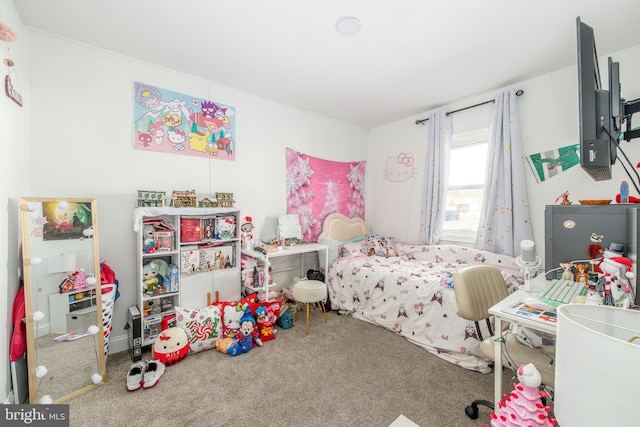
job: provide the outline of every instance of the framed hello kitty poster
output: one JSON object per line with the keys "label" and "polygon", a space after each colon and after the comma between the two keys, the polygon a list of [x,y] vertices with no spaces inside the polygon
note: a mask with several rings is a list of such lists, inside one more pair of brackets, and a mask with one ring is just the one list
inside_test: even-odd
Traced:
{"label": "framed hello kitty poster", "polygon": [[221,103],[179,93],[140,82],[134,82],[134,145],[136,149],[176,154],[180,154],[224,160],[235,160],[235,108]]}

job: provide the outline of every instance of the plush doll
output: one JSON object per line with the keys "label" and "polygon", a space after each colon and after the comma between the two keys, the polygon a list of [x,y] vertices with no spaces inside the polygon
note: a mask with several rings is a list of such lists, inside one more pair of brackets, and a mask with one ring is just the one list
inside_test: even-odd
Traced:
{"label": "plush doll", "polygon": [[277,316],[275,310],[272,306],[259,306],[256,310],[256,314],[257,318],[256,323],[260,334],[260,338],[263,342],[275,339],[276,337],[275,333],[276,333],[274,326],[277,320]]}
{"label": "plush doll", "polygon": [[235,338],[239,333],[242,318],[248,308],[248,307],[240,303],[225,305],[223,309],[222,322],[223,320],[223,335],[226,337],[230,337]]}
{"label": "plush doll", "polygon": [[175,364],[187,356],[189,348],[189,341],[186,331],[180,327],[171,327],[162,331],[153,345],[153,355],[154,359],[159,361],[168,366]]}
{"label": "plush doll", "polygon": [[574,280],[577,282],[581,282],[588,286],[589,281],[589,278],[587,272],[588,264],[581,264],[577,263],[579,264],[575,264],[576,270],[577,268],[578,272],[575,276]]}
{"label": "plush doll", "polygon": [[228,353],[228,349],[234,345],[236,340],[230,337],[226,337],[220,339],[216,341],[216,348],[219,352],[227,354]]}
{"label": "plush doll", "polygon": [[569,262],[564,262],[560,263],[560,267],[561,266],[563,270],[562,277],[563,280],[567,280],[572,281],[574,280],[574,276],[571,270],[572,266],[573,265]]}
{"label": "plush doll", "polygon": [[154,237],[155,229],[152,225],[148,224],[143,227],[143,248],[145,253],[151,253],[155,252],[155,242]]}
{"label": "plush doll", "polygon": [[252,223],[252,219],[250,216],[246,216],[245,219],[240,228],[241,232],[241,244],[243,249],[253,250],[253,236],[252,232],[254,228]]}
{"label": "plush doll", "polygon": [[149,295],[153,295],[158,287],[160,286],[160,280],[158,277],[158,270],[156,262],[151,262],[143,266],[143,287],[145,292]]}
{"label": "plush doll", "polygon": [[255,319],[249,310],[246,310],[243,315],[240,322],[240,327],[238,335],[235,338],[235,344],[227,349],[227,354],[234,356],[249,352],[255,344],[262,347],[263,343],[255,329]]}

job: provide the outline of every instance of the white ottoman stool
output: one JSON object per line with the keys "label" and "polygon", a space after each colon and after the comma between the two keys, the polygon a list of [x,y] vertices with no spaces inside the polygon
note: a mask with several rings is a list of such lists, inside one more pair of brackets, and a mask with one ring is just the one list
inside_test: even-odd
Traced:
{"label": "white ottoman stool", "polygon": [[[324,303],[328,294],[327,285],[323,282],[315,280],[301,280],[293,285],[292,290],[293,297],[297,302],[306,303],[306,334],[308,337],[309,325],[309,310],[310,312],[309,304],[314,304],[319,303],[326,324],[328,320]],[[299,312],[296,312],[295,318],[296,322]]]}

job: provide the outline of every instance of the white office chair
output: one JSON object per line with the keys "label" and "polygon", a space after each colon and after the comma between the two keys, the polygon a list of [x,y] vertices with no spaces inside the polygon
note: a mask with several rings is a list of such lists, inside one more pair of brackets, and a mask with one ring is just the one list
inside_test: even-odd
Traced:
{"label": "white office chair", "polygon": [[[507,286],[502,275],[498,269],[492,266],[478,265],[461,269],[453,275],[454,290],[460,317],[474,322],[477,335],[481,341],[480,348],[482,355],[489,360],[494,361],[495,353],[494,345],[502,345],[495,341],[491,317],[487,310],[508,296]],[[555,347],[532,348],[521,343],[509,332],[505,338],[510,360],[503,355],[503,366],[511,366],[515,371],[521,363],[533,363],[540,372],[543,384],[553,387],[554,383],[554,370],[553,361],[555,357]],[[494,409],[493,402],[479,399],[474,401],[465,408],[465,413],[472,419],[478,419],[478,404]],[[483,337],[479,321],[485,321],[489,336]]]}

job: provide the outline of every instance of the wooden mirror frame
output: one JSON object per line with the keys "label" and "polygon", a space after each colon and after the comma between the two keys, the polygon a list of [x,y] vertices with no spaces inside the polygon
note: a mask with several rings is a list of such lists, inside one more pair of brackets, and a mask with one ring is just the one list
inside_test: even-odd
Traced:
{"label": "wooden mirror frame", "polygon": [[[61,403],[105,383],[106,373],[106,363],[104,341],[100,273],[99,243],[98,234],[97,205],[96,199],[92,198],[85,199],[73,198],[52,198],[24,197],[20,200],[20,212],[22,245],[26,334],[29,394],[29,403]],[[39,276],[34,283],[33,269],[41,262],[37,254],[32,253],[33,246],[31,240],[35,235],[37,225],[32,220],[31,213],[38,209],[42,210],[43,203],[59,203],[61,202],[89,205],[91,209],[91,233],[88,238],[83,229],[84,235],[72,240],[86,241],[90,239],[92,244],[86,243],[93,251],[92,255],[93,259],[87,262],[93,271],[86,273],[96,278],[95,289],[96,326],[98,330],[93,337],[80,338],[80,340],[92,338],[95,343],[95,372],[91,372],[87,384],[71,390],[62,396],[38,397],[38,381],[45,379],[46,374],[40,378],[36,375],[37,368],[37,339],[41,339],[36,332],[38,321],[33,319],[39,290],[33,287],[39,285]],[[49,307],[49,336],[52,328],[51,307]],[[77,363],[76,368],[80,369],[81,365]],[[55,345],[63,345],[66,343],[56,343]],[[48,378],[53,378],[53,372]],[[42,273],[38,270],[38,276]]]}

